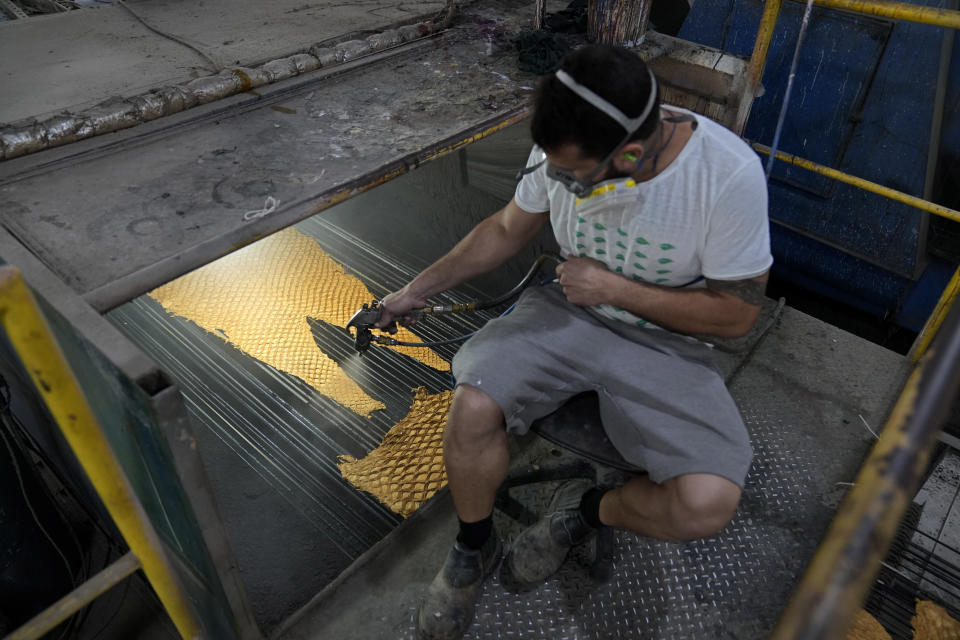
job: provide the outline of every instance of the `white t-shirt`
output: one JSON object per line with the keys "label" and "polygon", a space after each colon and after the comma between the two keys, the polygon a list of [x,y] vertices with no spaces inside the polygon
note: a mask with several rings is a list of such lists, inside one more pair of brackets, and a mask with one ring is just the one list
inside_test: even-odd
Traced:
{"label": "white t-shirt", "polygon": [[[554,233],[564,255],[590,257],[604,262],[608,268],[628,278],[671,287],[705,287],[703,279],[738,280],[759,276],[769,269],[773,261],[770,248],[766,182],[760,159],[745,142],[721,125],[697,114],[698,126],[678,156],[664,171],[644,183],[622,178],[600,182],[590,196],[580,199],[571,194],[558,182],[547,178],[545,164],[522,179],[515,192],[515,203],[529,213],[549,211]],[[656,326],[622,309],[603,304],[596,309],[608,317],[647,327]],[[526,164],[530,167],[543,160],[546,154],[535,145]],[[691,113],[682,109],[670,107],[670,112]]]}

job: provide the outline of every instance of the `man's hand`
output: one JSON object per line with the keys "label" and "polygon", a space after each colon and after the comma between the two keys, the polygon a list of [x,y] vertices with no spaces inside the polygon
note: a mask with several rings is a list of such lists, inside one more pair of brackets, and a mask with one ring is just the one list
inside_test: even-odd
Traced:
{"label": "man's hand", "polygon": [[423,308],[427,302],[412,294],[406,287],[398,291],[389,294],[383,299],[381,317],[376,327],[392,333],[397,333],[397,322],[404,326],[410,326],[415,323],[416,319],[406,314],[411,310]]}
{"label": "man's hand", "polygon": [[557,278],[568,301],[579,306],[592,306],[609,303],[611,298],[611,289],[615,283],[614,279],[620,276],[608,270],[605,264],[595,259],[570,256],[567,260],[556,267]]}

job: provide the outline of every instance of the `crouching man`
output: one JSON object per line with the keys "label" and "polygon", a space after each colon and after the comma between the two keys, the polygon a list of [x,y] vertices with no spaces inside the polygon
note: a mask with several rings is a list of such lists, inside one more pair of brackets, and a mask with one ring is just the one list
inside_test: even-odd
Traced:
{"label": "crouching man", "polygon": [[689,335],[743,336],[758,318],[770,263],[766,184],[759,159],[740,138],[711,120],[677,108],[661,106],[656,78],[636,55],[624,49],[599,45],[577,49],[537,89],[531,127],[535,144],[512,202],[477,226],[446,255],[384,301],[383,327],[425,304],[430,297],[500,265],[526,245],[542,226],[549,223],[567,260],[557,267],[557,284],[527,289],[510,315],[491,321],[459,351],[452,363],[457,385],[444,436],[444,460],[461,529],[443,566],[428,589],[418,615],[418,634],[430,640],[459,638],[470,625],[484,578],[499,561],[503,548],[491,521],[495,496],[508,471],[507,433],[524,433],[535,420],[555,410],[575,393],[597,391],[603,428],[624,458],[649,472],[614,489],[560,487],[546,516],[513,540],[505,561],[515,578],[531,584],[545,579],[560,567],[570,549],[603,526],[618,527],[663,540],[687,540],[711,536],[726,526],[736,510],[752,453],[745,425],[719,374],[710,364],[710,347]]}

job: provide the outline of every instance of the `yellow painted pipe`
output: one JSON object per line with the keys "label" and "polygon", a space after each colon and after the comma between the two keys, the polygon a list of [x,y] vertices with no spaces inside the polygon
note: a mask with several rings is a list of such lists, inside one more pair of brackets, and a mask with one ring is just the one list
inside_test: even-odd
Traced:
{"label": "yellow painted pipe", "polygon": [[938,436],[960,387],[960,308],[955,308],[945,319],[940,334],[911,374],[879,436],[857,476],[851,489],[840,505],[827,532],[770,637],[774,640],[841,640],[868,593],[894,539],[903,514],[913,498],[931,458]]}
{"label": "yellow painted pipe", "polygon": [[4,640],[37,640],[128,576],[140,568],[140,563],[131,551],[126,554],[86,581],[67,595],[25,623],[11,634],[5,637]]}
{"label": "yellow painted pipe", "polygon": [[748,78],[751,91],[749,98],[753,98],[753,91],[760,85],[775,25],[779,15],[783,0],[766,0],[753,50],[748,67]]}
{"label": "yellow painted pipe", "polygon": [[141,566],[180,634],[186,640],[200,638],[200,625],[162,548],[162,544],[134,493],[102,430],[32,295],[17,269],[9,265],[0,268],[0,322],[51,414],[63,433],[94,487]]}
{"label": "yellow painted pipe", "polygon": [[817,5],[871,15],[932,25],[956,29],[960,27],[960,12],[953,10],[937,8],[884,0],[813,0]]}
{"label": "yellow painted pipe", "polygon": [[[948,219],[960,222],[960,211],[955,210],[869,181],[784,152],[777,151],[776,158],[811,171],[889,198],[929,212]],[[770,147],[756,143],[752,143],[752,147],[757,151],[765,155],[769,155]]]}
{"label": "yellow painted pipe", "polygon": [[917,338],[911,351],[911,362],[916,363],[924,355],[943,321],[951,309],[960,292],[960,267],[958,267],[943,292],[934,310],[928,318],[923,328]]}
{"label": "yellow painted pipe", "polygon": [[[923,364],[911,375],[876,443],[857,476],[853,487],[843,501],[832,523],[771,635],[771,640],[830,640],[843,638],[855,612],[859,609],[895,533],[900,519],[912,497],[909,488],[897,482],[890,471],[888,459],[910,444],[910,435],[906,428],[908,419],[915,409],[919,386],[923,376]],[[925,447],[916,461],[917,466],[925,465],[930,455],[930,447]],[[864,562],[862,554],[868,555],[870,562]],[[843,581],[835,576],[842,571]]]}

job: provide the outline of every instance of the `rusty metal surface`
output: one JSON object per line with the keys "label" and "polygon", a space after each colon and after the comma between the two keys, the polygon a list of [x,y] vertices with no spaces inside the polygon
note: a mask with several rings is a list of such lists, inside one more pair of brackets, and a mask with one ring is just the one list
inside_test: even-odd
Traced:
{"label": "rusty metal surface", "polygon": [[[122,132],[4,163],[0,168],[0,208],[3,225],[79,293],[100,310],[108,309],[251,241],[299,221],[356,192],[375,186],[455,147],[470,138],[521,118],[536,78],[517,72],[511,35],[531,22],[533,6],[512,1],[470,5],[452,29],[426,42],[342,67],[340,73],[318,71],[274,86],[262,96],[246,94]],[[270,209],[259,218],[244,215]],[[278,203],[271,210],[268,196]]]}

